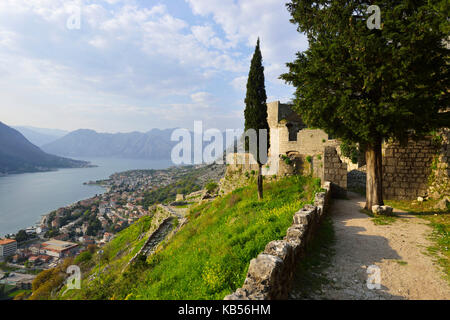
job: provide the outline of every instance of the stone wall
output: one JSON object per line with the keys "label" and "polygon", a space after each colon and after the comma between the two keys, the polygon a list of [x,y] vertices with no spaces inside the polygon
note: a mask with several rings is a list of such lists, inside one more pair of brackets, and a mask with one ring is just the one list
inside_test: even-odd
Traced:
{"label": "stone wall", "polygon": [[392,143],[384,144],[383,149],[383,195],[385,199],[410,200],[417,198],[419,196],[423,196],[427,193],[428,185],[428,179],[431,173],[431,164],[438,151],[430,138],[417,142],[410,140],[406,146],[402,146],[398,143]]}
{"label": "stone wall", "polygon": [[267,103],[268,117],[268,122],[270,129],[270,153],[285,154],[294,151],[305,156],[314,156],[323,153],[324,147],[329,146],[337,147],[339,145],[338,140],[330,139],[327,133],[319,129],[308,129],[297,113],[292,110],[290,105],[276,101]]}
{"label": "stone wall", "polygon": [[308,244],[314,236],[315,232],[319,226],[324,214],[328,208],[331,188],[331,183],[328,182],[323,185],[326,191],[316,194],[315,198],[314,205],[307,205],[296,213],[293,218],[293,224],[287,231],[286,236],[283,240],[275,241],[268,243],[263,253],[259,254],[257,258],[251,260],[247,275],[243,287],[238,289],[233,293],[225,297],[225,300],[266,300],[287,299],[290,288],[298,262],[302,259]]}
{"label": "stone wall", "polygon": [[288,133],[288,129],[285,127],[278,127],[279,143],[279,154],[285,154],[289,152],[295,151],[303,155],[308,155],[313,156],[322,153],[325,147],[330,146],[337,146],[338,144],[337,140],[332,140],[328,139],[328,135],[324,131],[317,129],[303,129],[297,132],[296,139],[295,141],[289,141]]}
{"label": "stone wall", "polygon": [[[449,164],[450,156],[450,129],[442,129],[438,136],[430,137],[420,141],[409,141],[406,146],[402,146],[398,143],[389,143],[383,144],[383,197],[388,200],[412,200],[418,197],[427,197],[439,199],[450,195],[450,168]],[[365,166],[348,172],[348,188],[354,191],[366,190],[366,179]]]}
{"label": "stone wall", "polygon": [[449,128],[444,128],[440,133],[441,141],[437,140],[441,145],[439,152],[440,153],[434,157],[432,164],[432,171],[429,177],[429,182],[428,195],[435,199],[439,199],[445,196],[450,196],[450,130]]}
{"label": "stone wall", "polygon": [[226,170],[225,175],[219,182],[219,195],[224,195],[229,193],[238,188],[248,185],[251,181],[255,180],[256,172],[254,176],[250,174],[249,171],[245,171],[241,168],[234,166],[229,165]]}
{"label": "stone wall", "polygon": [[227,153],[226,158],[227,170],[236,171],[240,170],[245,171],[258,171],[258,165],[255,159],[252,154],[248,153]]}
{"label": "stone wall", "polygon": [[365,193],[366,187],[366,172],[361,170],[366,168],[365,167],[357,170],[353,170],[347,173],[347,186],[349,191],[351,191],[361,193]]}
{"label": "stone wall", "polygon": [[347,163],[342,162],[337,152],[336,148],[332,147],[326,147],[324,151],[324,162],[323,177],[322,181],[330,181],[333,185],[333,194],[337,196],[345,196],[347,188]]}

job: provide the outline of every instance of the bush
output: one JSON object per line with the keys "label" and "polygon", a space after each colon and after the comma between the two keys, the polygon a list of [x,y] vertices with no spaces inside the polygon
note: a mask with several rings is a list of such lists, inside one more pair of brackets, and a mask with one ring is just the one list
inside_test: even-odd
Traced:
{"label": "bush", "polygon": [[69,266],[73,264],[74,260],[71,258],[66,258],[60,265],[53,269],[45,270],[38,274],[36,278],[33,280],[32,287],[33,292],[29,299],[32,300],[44,300],[51,299],[54,292],[55,294],[55,290],[62,286],[67,276],[66,270]]}
{"label": "bush", "polygon": [[15,239],[18,243],[23,242],[28,240],[29,238],[25,230],[20,230],[16,235]]}
{"label": "bush", "polygon": [[348,143],[344,141],[340,146],[342,154],[346,157],[351,159],[352,163],[354,163],[354,164],[358,163],[358,159],[359,157],[360,151],[358,147],[355,143]]}
{"label": "bush", "polygon": [[208,193],[212,193],[218,188],[218,184],[216,182],[212,182],[212,181],[208,183],[205,187],[205,189],[206,189]]}
{"label": "bush", "polygon": [[85,251],[81,253],[75,258],[75,264],[79,265],[83,263],[87,262],[91,260],[93,255],[90,251]]}
{"label": "bush", "polygon": [[283,161],[288,165],[291,165],[292,164],[292,160],[287,156],[285,155],[283,155],[281,156]]}

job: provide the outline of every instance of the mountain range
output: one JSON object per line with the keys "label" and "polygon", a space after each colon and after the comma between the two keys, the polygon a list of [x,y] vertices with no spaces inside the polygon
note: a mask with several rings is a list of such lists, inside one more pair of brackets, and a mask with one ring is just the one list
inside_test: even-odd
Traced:
{"label": "mountain range", "polygon": [[72,132],[57,140],[42,146],[43,151],[61,156],[76,157],[115,157],[126,158],[149,159],[170,159],[172,148],[179,142],[172,142],[170,138],[174,129],[167,129],[163,130],[155,129],[145,133],[138,132],[124,133],[99,133],[93,130],[81,129]]}
{"label": "mountain range", "polygon": [[40,128],[28,126],[13,126],[13,128],[20,132],[25,138],[35,145],[39,147],[52,142],[60,138],[69,133],[70,132],[56,129],[50,129]]}
{"label": "mountain range", "polygon": [[18,131],[0,122],[0,174],[19,173],[28,172],[47,171],[58,168],[72,168],[85,167],[89,166],[89,162],[74,160],[49,154],[43,151],[38,147],[29,141]]}
{"label": "mountain range", "polygon": [[[69,157],[113,157],[133,159],[141,159],[166,160],[171,159],[172,148],[180,142],[171,140],[172,132],[176,129],[153,129],[144,133],[140,132],[122,133],[99,133],[93,130],[81,129],[72,132],[57,140],[42,146],[43,150],[49,153]],[[211,143],[209,142],[203,142],[203,147]],[[193,132],[190,136],[193,137]],[[192,148],[191,152],[195,151]]]}

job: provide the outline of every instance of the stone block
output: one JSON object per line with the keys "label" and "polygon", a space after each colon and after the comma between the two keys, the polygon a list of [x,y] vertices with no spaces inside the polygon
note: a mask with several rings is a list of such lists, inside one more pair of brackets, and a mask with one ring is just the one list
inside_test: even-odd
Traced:
{"label": "stone block", "polygon": [[296,224],[288,228],[285,239],[290,242],[292,241],[296,242],[304,240],[306,235],[306,230],[305,225]]}
{"label": "stone block", "polygon": [[392,215],[393,211],[393,208],[388,206],[383,206],[375,205],[373,206],[372,207],[372,212],[377,215],[384,215],[388,216]]}
{"label": "stone block", "polygon": [[238,288],[235,292],[225,297],[224,300],[229,300],[233,301],[240,300],[250,300],[247,292],[241,288]]}
{"label": "stone block", "polygon": [[272,241],[267,244],[265,248],[264,253],[278,257],[285,262],[292,263],[293,249],[292,245],[285,241],[279,240],[277,241]]}
{"label": "stone block", "polygon": [[246,280],[242,289],[245,290],[252,299],[256,300],[265,299],[269,299],[273,297],[273,292],[282,281],[280,281],[283,276],[283,261],[278,257],[266,254],[259,254],[257,258],[251,260]]}
{"label": "stone block", "polygon": [[315,215],[316,211],[316,207],[309,205],[307,205],[300,210],[294,215],[293,220],[294,225],[308,225],[314,217],[313,216]]}

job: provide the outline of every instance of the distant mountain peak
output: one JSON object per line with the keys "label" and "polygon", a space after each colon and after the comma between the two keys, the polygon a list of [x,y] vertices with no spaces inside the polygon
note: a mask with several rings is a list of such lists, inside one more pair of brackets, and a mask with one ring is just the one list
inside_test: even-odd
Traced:
{"label": "distant mountain peak", "polygon": [[84,167],[89,164],[86,162],[73,160],[52,155],[44,152],[38,147],[26,139],[19,131],[8,126],[1,122],[0,123],[0,173],[19,173],[26,172],[45,171],[57,168],[63,168]]}

